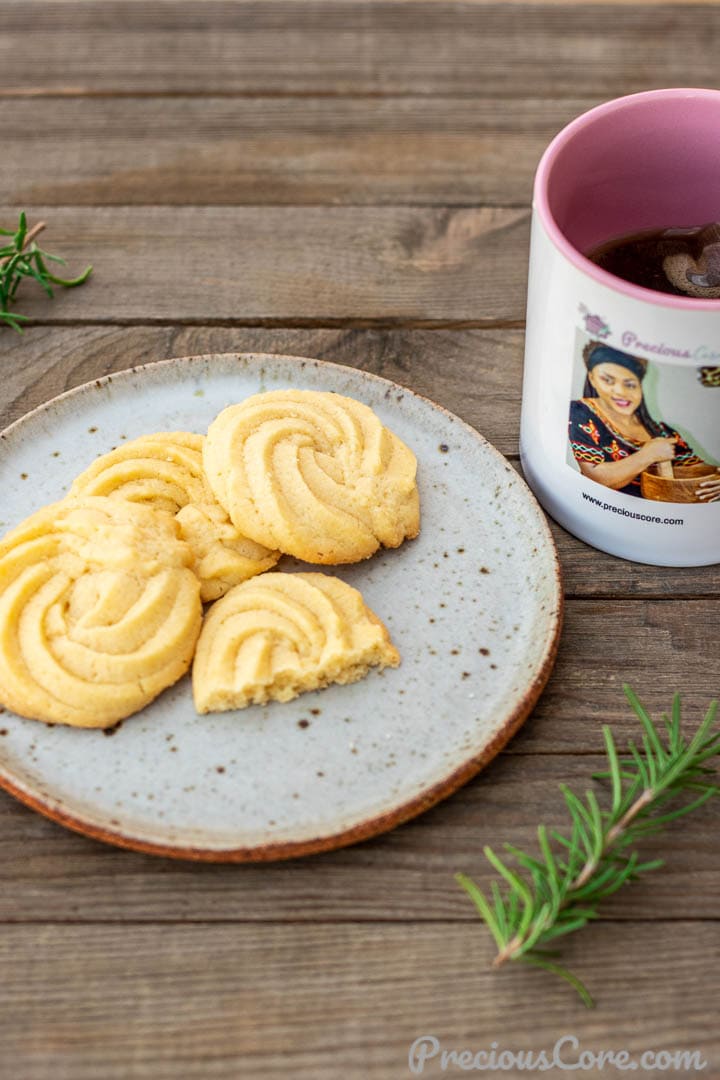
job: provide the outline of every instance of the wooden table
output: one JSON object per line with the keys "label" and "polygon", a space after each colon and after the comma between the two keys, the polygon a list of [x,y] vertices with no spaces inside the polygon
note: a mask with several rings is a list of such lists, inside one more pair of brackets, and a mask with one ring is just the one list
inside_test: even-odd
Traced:
{"label": "wooden table", "polygon": [[[531,177],[542,148],[565,121],[603,99],[645,88],[716,83],[720,9],[717,4],[599,2],[255,0],[129,2],[4,0],[0,30],[0,221],[8,226],[21,208],[47,221],[46,246],[96,270],[90,283],[51,302],[27,292],[21,308],[34,318],[24,337],[0,330],[2,426],[63,390],[103,374],[172,355],[258,349],[328,358],[381,374],[435,399],[474,425],[516,464]],[[385,837],[325,856],[259,867],[196,865],[126,853],[67,832],[0,793],[0,1077],[4,1080],[208,1080],[219,1077],[281,1080],[394,1080],[408,1075],[408,1047],[419,1035],[434,1034],[445,1048],[549,1049],[561,1034],[575,1033],[584,1049],[700,1049],[710,1064],[704,1076],[720,1076],[717,1024],[720,871],[719,808],[713,805],[668,831],[660,845],[668,867],[606,903],[602,920],[566,943],[564,956],[595,992],[599,1007],[589,1013],[563,984],[531,970],[489,971],[493,948],[452,874],[461,869],[487,883],[482,844],[532,844],[537,822],[562,823],[558,782],[584,786],[602,751],[601,722],[610,722],[621,744],[635,728],[620,688],[627,679],[653,711],[663,710],[680,689],[691,726],[719,689],[720,587],[717,569],[657,570],[599,555],[554,526],[565,575],[568,612],[556,671],[527,725],[489,769],[443,805]]]}

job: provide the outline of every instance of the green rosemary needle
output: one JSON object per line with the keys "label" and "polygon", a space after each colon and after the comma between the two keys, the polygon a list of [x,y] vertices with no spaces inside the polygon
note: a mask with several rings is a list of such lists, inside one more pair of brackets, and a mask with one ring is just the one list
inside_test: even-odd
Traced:
{"label": "green rosemary needle", "polygon": [[592,777],[610,781],[610,806],[604,810],[591,789],[581,798],[564,785],[560,786],[572,824],[568,834],[538,826],[539,855],[532,855],[506,843],[505,849],[520,869],[513,869],[489,847],[483,848],[487,859],[506,884],[503,889],[493,880],[489,897],[467,875],[457,873],[456,880],[465,889],[494,938],[498,951],[492,966],[497,968],[508,962],[522,962],[542,968],[567,980],[589,1008],[595,1003],[579,978],[555,961],[556,954],[545,947],[557,938],[580,929],[597,916],[599,902],[642,874],[663,865],[662,860],[641,862],[636,847],[647,835],[661,831],[668,823],[693,811],[720,791],[710,759],[720,754],[720,732],[714,726],[718,703],[713,701],[694,736],[688,740],[681,731],[680,698],[675,695],[670,716],[663,715],[663,727],[655,724],[629,686],[623,689],[643,729],[640,743],[629,742],[628,756],[620,758],[609,726],[603,728],[608,768]]}
{"label": "green rosemary needle", "polygon": [[39,222],[29,231],[25,212],[21,212],[17,229],[13,231],[0,228],[0,236],[11,237],[10,243],[0,248],[0,323],[4,323],[22,333],[21,324],[29,321],[27,317],[9,309],[24,278],[35,279],[50,297],[54,295],[52,286],[73,287],[84,283],[92,272],[92,266],[88,266],[77,278],[64,279],[52,273],[46,263],[65,265],[65,260],[41,249],[35,242],[35,238],[45,227],[45,222]]}

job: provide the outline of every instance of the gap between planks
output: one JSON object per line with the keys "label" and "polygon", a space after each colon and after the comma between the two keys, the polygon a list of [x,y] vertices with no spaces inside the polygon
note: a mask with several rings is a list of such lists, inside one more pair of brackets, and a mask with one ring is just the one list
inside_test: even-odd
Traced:
{"label": "gap between planks", "polygon": [[[271,926],[400,926],[404,925],[451,926],[467,923],[471,924],[479,922],[479,916],[471,912],[465,916],[432,918],[422,917],[392,918],[334,917],[283,918],[269,917],[260,919],[239,917],[147,919],[134,918],[99,919],[95,918],[0,918],[0,926],[138,926],[179,927],[202,926],[208,927],[225,926],[250,926],[254,925]],[[694,917],[690,914],[679,915],[639,916],[633,914],[632,919],[600,915],[593,919],[593,924],[623,925],[634,924],[702,924],[713,925],[720,922],[720,915],[716,917],[702,916]]]}
{"label": "gap between planks", "polygon": [[282,318],[266,317],[251,318],[175,317],[127,317],[114,316],[106,318],[96,317],[85,319],[76,318],[32,318],[22,326],[24,330],[40,327],[62,327],[67,329],[110,326],[131,327],[191,327],[230,328],[238,330],[259,328],[276,329],[383,330],[474,330],[525,329],[525,319],[502,319],[468,320],[388,318],[322,318],[318,319],[299,317]]}
{"label": "gap between planks", "polygon": [[[227,90],[218,89],[204,90],[181,89],[175,90],[127,90],[117,89],[101,90],[90,87],[75,86],[66,88],[44,88],[40,87],[0,88],[0,99],[144,99],[189,99],[206,100],[210,99],[237,100],[271,99],[276,100],[308,99],[367,101],[385,100],[390,101],[404,101],[414,98],[436,101],[440,98],[449,102],[478,100],[499,101],[506,100],[515,102],[527,100],[528,94],[525,89],[514,94],[506,90],[495,96],[485,89],[478,91],[436,91],[419,88],[406,91],[377,91],[309,90],[283,91],[270,88]],[[547,95],[546,99],[561,104],[575,100],[575,96]]]}
{"label": "gap between planks", "polygon": [[[574,593],[567,589],[564,594],[566,600],[573,600],[573,602],[629,602],[646,601],[649,597],[634,593],[621,594],[600,591],[591,593]],[[703,592],[702,594],[694,592],[678,592],[671,594],[652,596],[652,602],[682,601],[715,600],[720,599],[720,592]],[[663,571],[671,568],[649,564],[640,564],[647,566],[650,570]],[[503,455],[511,462],[518,460],[517,456],[511,455]]]}

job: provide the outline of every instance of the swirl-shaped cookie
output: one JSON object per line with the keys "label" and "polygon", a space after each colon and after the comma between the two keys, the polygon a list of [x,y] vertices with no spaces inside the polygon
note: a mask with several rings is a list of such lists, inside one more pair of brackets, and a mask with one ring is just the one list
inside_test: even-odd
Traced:
{"label": "swirl-shaped cookie", "polygon": [[208,611],[199,640],[193,670],[193,690],[196,709],[201,713],[241,708],[270,701],[288,701],[305,691],[317,689],[333,683],[351,683],[364,677],[372,666],[397,666],[401,660],[382,622],[365,606],[360,592],[339,579],[319,573],[287,573],[271,572],[234,588]]}
{"label": "swirl-shaped cookie", "polygon": [[150,507],[102,497],[68,498],[35,513],[0,541],[0,702],[12,710],[29,718],[81,727],[107,727],[143,707],[182,676],[190,665],[202,618],[198,579],[190,568],[191,553],[171,515]]}
{"label": "swirl-shaped cookie", "polygon": [[70,491],[71,496],[94,495],[120,498],[137,503],[145,503],[174,515],[188,503],[214,502],[214,498],[205,480],[202,463],[203,435],[176,431],[146,435],[123,443],[111,451],[99,457],[73,481]]}
{"label": "swirl-shaped cookie", "polygon": [[202,458],[204,436],[187,432],[165,432],[145,436],[126,442],[96,460],[74,481],[70,491],[70,496],[99,495],[146,504],[176,515],[184,538],[190,544],[194,558],[193,567],[201,582],[201,597],[204,602],[215,600],[231,587],[274,566],[281,555],[250,540],[234,525],[216,500],[204,474]]}
{"label": "swirl-shaped cookie", "polygon": [[411,450],[383,425],[370,408],[351,398],[328,392],[281,390],[255,395],[222,411],[209,428],[203,454],[206,475],[216,497],[236,525],[255,541],[315,564],[354,563],[370,556],[381,546],[396,547],[419,532],[419,503],[416,482],[416,460]]}

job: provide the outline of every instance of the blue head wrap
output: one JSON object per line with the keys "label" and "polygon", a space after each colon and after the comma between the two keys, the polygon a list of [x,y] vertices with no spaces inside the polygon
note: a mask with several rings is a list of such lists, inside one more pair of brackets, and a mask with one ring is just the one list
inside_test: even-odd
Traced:
{"label": "blue head wrap", "polygon": [[603,343],[598,343],[587,351],[585,364],[588,372],[600,363],[612,363],[626,368],[642,380],[646,372],[647,362]]}

